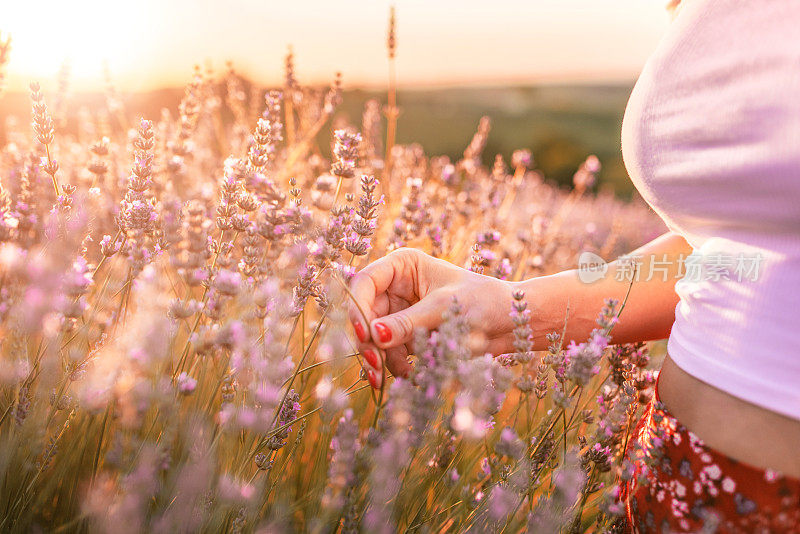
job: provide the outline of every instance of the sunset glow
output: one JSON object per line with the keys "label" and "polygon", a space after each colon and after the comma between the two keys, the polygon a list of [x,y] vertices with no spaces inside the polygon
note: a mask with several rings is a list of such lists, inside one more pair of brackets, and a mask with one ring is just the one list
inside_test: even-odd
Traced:
{"label": "sunset glow", "polygon": [[[277,4],[247,0],[193,2],[189,0],[122,2],[45,0],[37,3],[5,2],[0,7],[0,31],[13,37],[13,46],[8,74],[11,90],[23,89],[32,78],[46,84],[53,81],[64,60],[69,60],[73,89],[101,89],[103,62],[107,60],[118,86],[127,90],[182,85],[191,74],[191,65],[210,63],[218,69],[231,59],[239,71],[265,84],[280,79],[285,48],[293,44],[296,53],[298,74],[307,81],[326,81],[339,69],[349,85],[375,85],[384,83],[386,17],[390,1],[345,0],[337,3],[308,0]],[[505,83],[533,83],[545,81],[628,81],[633,79],[669,23],[662,0],[548,0],[495,2],[398,0],[398,75],[401,84]]]}

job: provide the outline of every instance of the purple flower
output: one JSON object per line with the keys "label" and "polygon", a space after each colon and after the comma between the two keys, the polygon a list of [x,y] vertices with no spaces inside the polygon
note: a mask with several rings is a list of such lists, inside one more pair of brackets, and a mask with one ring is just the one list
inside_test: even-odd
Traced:
{"label": "purple flower", "polygon": [[181,372],[178,376],[176,380],[177,388],[180,394],[184,395],[188,395],[192,394],[195,390],[197,385],[197,381],[193,378],[189,376],[186,372]]}

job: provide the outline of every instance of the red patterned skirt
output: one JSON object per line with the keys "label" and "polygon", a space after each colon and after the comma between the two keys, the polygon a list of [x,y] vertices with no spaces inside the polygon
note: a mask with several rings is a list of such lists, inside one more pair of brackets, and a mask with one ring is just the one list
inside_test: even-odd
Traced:
{"label": "red patterned skirt", "polygon": [[760,533],[800,533],[800,480],[783,476],[772,470],[759,468],[739,462],[707,446],[668,412],[660,401],[656,385],[655,399],[650,403],[638,424],[627,450],[627,457],[631,462],[627,481],[622,484],[622,496],[626,509],[629,533],[677,532]]}

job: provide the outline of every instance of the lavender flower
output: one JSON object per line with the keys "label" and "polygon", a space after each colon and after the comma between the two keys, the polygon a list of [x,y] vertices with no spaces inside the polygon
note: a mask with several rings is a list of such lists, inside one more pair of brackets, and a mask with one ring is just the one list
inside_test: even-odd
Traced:
{"label": "lavender flower", "polygon": [[597,173],[600,171],[601,165],[598,158],[591,154],[581,165],[573,178],[573,182],[576,190],[581,192],[592,187],[595,182]]}
{"label": "lavender flower", "polygon": [[79,257],[73,264],[72,269],[66,274],[62,283],[64,299],[61,311],[66,319],[75,319],[80,318],[87,307],[85,296],[89,288],[93,282],[91,271],[86,261],[83,257]]}
{"label": "lavender flower", "polygon": [[189,376],[186,372],[181,372],[177,378],[177,388],[179,393],[183,395],[191,395],[195,390],[197,386],[197,381],[193,378]]}
{"label": "lavender flower", "polygon": [[316,281],[317,269],[312,265],[306,264],[299,273],[298,282],[293,291],[293,301],[291,311],[292,315],[298,315],[302,312],[309,297],[321,295],[321,289],[319,285]]}
{"label": "lavender flower", "polygon": [[355,173],[356,163],[359,156],[359,146],[362,140],[361,135],[344,129],[334,131],[334,139],[333,154],[335,160],[331,167],[331,173],[341,179],[348,179],[354,177]]}
{"label": "lavender flower", "polygon": [[[279,121],[279,101],[275,100],[267,100],[270,110],[269,118],[262,118],[258,119],[257,125],[253,133],[253,143],[249,149],[248,158],[249,164],[254,171],[260,171],[274,160],[277,147],[277,143],[283,139],[282,132],[283,125]],[[277,111],[275,108],[276,104],[278,107]]]}
{"label": "lavender flower", "polygon": [[512,374],[495,359],[488,355],[476,358],[457,362],[456,376],[461,384],[461,389],[454,401],[454,412],[450,423],[454,430],[472,439],[483,437],[493,427],[493,417],[499,410],[505,398],[505,394],[511,382]]}
{"label": "lavender flower", "polygon": [[515,351],[514,356],[515,361],[523,365],[529,362],[533,356],[531,350],[533,346],[532,337],[532,331],[530,327],[530,310],[528,310],[524,292],[517,290],[512,294],[513,300],[513,310],[510,315],[514,326],[513,334],[515,339],[514,344]]}
{"label": "lavender flower", "polygon": [[521,168],[526,169],[531,167],[533,163],[533,157],[530,150],[522,149],[524,150],[515,150],[512,154],[511,162],[514,168]]}
{"label": "lavender flower", "polygon": [[361,256],[366,255],[371,246],[370,236],[374,235],[377,217],[377,209],[379,205],[383,203],[383,195],[379,198],[375,198],[375,190],[379,184],[378,180],[371,176],[362,174],[361,183],[362,195],[360,196],[358,204],[355,210],[356,217],[351,226],[352,234],[346,238],[345,248],[355,256]]}
{"label": "lavender flower", "polygon": [[118,225],[121,232],[127,235],[126,249],[133,276],[137,275],[152,258],[152,252],[148,247],[146,238],[154,232],[157,215],[153,202],[146,194],[152,183],[151,179],[153,158],[152,150],[155,144],[153,126],[151,121],[140,119],[137,136],[133,143],[134,149],[134,162],[131,174],[128,179],[127,190],[124,200],[120,203],[120,213],[118,217]]}
{"label": "lavender flower", "polygon": [[50,146],[54,140],[55,129],[53,121],[47,110],[45,102],[38,83],[34,82],[30,84],[31,96],[33,103],[32,126],[38,142],[45,148],[46,153],[46,157],[42,158],[41,167],[52,179],[56,197],[62,193],[55,175],[59,167],[57,161],[51,157]]}
{"label": "lavender flower", "polygon": [[615,313],[616,301],[608,300],[597,321],[599,327],[592,331],[589,341],[578,344],[572,343],[567,347],[565,357],[566,370],[564,376],[569,380],[582,387],[595,375],[599,372],[598,363],[602,356],[605,349],[608,345],[610,339],[609,332],[617,320]]}
{"label": "lavender flower", "polygon": [[322,506],[326,513],[333,516],[341,512],[345,504],[347,494],[353,487],[356,477],[353,469],[360,446],[358,438],[358,425],[354,418],[352,409],[347,409],[339,421],[335,435],[331,442],[332,456],[328,472],[328,482],[322,500]]}
{"label": "lavender flower", "polygon": [[278,450],[284,446],[291,430],[290,424],[295,420],[300,410],[299,394],[292,390],[287,394],[283,403],[280,409],[276,424],[276,431],[269,439],[267,445],[270,450]]}

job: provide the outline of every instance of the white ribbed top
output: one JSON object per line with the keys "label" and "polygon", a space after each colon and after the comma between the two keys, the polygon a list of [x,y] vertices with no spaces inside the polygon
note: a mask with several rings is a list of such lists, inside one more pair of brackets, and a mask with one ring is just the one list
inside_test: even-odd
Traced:
{"label": "white ribbed top", "polygon": [[628,102],[622,129],[623,155],[629,174],[644,198],[674,231],[684,236],[695,251],[686,264],[686,275],[675,287],[680,299],[668,344],[668,352],[677,365],[701,380],[742,399],[800,420],[800,0],[684,0],[680,12],[652,57],[647,62]]}

